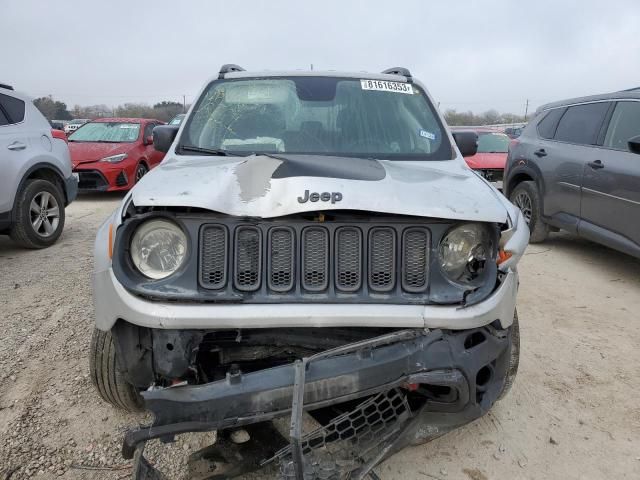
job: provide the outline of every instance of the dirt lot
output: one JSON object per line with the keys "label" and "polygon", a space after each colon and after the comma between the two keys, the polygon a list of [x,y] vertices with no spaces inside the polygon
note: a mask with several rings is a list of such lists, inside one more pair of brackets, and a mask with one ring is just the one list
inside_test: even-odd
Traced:
{"label": "dirt lot", "polygon": [[[375,469],[382,479],[563,479],[640,478],[640,261],[593,244],[559,233],[542,245],[530,246],[521,265],[521,286],[519,309],[523,350],[519,375],[511,394],[485,417],[428,445],[407,449]],[[67,210],[67,228],[57,245],[44,251],[17,250],[8,239],[0,236],[0,476],[0,480],[29,478],[102,479],[123,479],[129,476],[128,464],[119,455],[122,432],[127,427],[145,419],[118,412],[100,401],[89,382],[87,354],[93,320],[90,282],[93,238],[97,227],[115,207],[120,196],[84,196]],[[205,439],[190,436],[163,450],[164,463],[177,472],[183,456]],[[161,454],[158,446],[151,453]]]}

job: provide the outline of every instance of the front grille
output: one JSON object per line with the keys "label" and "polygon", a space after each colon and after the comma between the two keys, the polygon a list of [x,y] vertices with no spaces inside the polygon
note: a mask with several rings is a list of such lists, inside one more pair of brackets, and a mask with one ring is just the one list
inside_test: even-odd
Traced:
{"label": "front grille", "polygon": [[275,222],[266,221],[252,224],[222,221],[217,224],[204,224],[200,230],[199,267],[199,285],[222,298],[239,299],[238,292],[251,292],[255,295],[307,296],[322,295],[319,299],[373,296],[382,300],[389,295],[426,294],[429,286],[429,264],[432,239],[429,228],[410,224],[382,225],[371,223],[345,223]]}
{"label": "front grille", "polygon": [[504,169],[481,169],[480,172],[485,179],[490,182],[494,182],[503,181]]}
{"label": "front grille", "polygon": [[108,187],[108,183],[104,176],[100,172],[92,170],[80,170],[75,172],[79,174],[79,179],[78,188],[81,190],[104,190]]}

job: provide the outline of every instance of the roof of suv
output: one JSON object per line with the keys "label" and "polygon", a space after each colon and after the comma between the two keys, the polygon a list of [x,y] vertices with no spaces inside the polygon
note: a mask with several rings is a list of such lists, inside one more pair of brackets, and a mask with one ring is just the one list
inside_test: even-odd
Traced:
{"label": "roof of suv", "polygon": [[224,79],[239,78],[270,77],[284,77],[297,76],[320,77],[360,78],[381,80],[406,82],[408,78],[402,75],[378,73],[362,72],[323,71],[310,71],[294,70],[292,71],[260,71],[256,72],[248,71],[235,71],[224,74]]}
{"label": "roof of suv", "polygon": [[625,90],[602,94],[574,98],[548,103],[541,106],[536,110],[536,114],[548,109],[560,107],[574,104],[606,100],[633,99],[640,99],[640,87]]}

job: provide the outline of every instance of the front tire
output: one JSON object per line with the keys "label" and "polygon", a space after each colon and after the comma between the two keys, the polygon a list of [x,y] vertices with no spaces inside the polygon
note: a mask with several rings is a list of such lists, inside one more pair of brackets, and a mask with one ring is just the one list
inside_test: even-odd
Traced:
{"label": "front tire", "polygon": [[509,364],[505,378],[505,382],[497,400],[500,400],[504,398],[510,390],[516,378],[519,365],[520,351],[520,338],[518,317],[517,310],[514,313],[514,319],[510,330],[511,342],[511,346],[509,360]]}
{"label": "front tire", "polygon": [[524,181],[517,185],[510,195],[509,200],[520,209],[530,229],[530,243],[539,243],[544,241],[548,237],[549,229],[548,225],[542,220],[542,206],[539,191],[534,181]]}
{"label": "front tire", "polygon": [[134,183],[137,184],[141,179],[149,170],[145,163],[141,162],[140,162],[136,168],[134,180]]}
{"label": "front tire", "polygon": [[16,222],[10,231],[10,236],[14,242],[25,248],[36,249],[46,248],[54,244],[60,236],[64,228],[65,218],[64,196],[59,187],[50,181],[41,179],[32,179],[27,181],[18,195],[16,206]]}
{"label": "front tire", "polygon": [[117,408],[130,412],[139,412],[144,410],[144,401],[137,389],[126,380],[117,368],[115,343],[111,334],[94,328],[90,350],[90,374],[92,382],[101,398]]}

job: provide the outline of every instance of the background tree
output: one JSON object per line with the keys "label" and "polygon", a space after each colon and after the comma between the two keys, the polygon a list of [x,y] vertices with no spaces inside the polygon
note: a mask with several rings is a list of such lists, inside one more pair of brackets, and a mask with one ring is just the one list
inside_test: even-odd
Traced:
{"label": "background tree", "polygon": [[98,105],[83,106],[75,105],[72,111],[73,118],[85,118],[92,119],[104,117],[110,117],[114,115],[113,110],[106,105],[102,104],[96,104]]}
{"label": "background tree", "polygon": [[183,112],[183,105],[180,103],[172,101],[161,101],[163,102],[156,103],[153,107],[155,118],[167,122],[176,115]]}
{"label": "background tree", "polygon": [[454,109],[449,109],[444,112],[445,118],[449,126],[477,126],[497,124],[518,123],[524,123],[524,116],[509,113],[501,114],[494,109],[489,110],[481,114],[477,115],[470,111],[464,112],[458,112]]}
{"label": "background tree", "polygon": [[114,114],[116,117],[137,118],[154,118],[154,111],[152,107],[147,104],[141,103],[126,103],[119,106],[114,109]]}
{"label": "background tree", "polygon": [[34,104],[45,117],[49,120],[69,120],[73,118],[67,109],[67,105],[63,102],[54,100],[50,94],[49,96],[41,97],[34,100]]}

